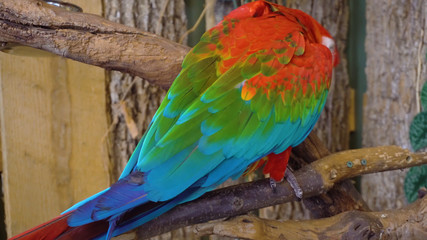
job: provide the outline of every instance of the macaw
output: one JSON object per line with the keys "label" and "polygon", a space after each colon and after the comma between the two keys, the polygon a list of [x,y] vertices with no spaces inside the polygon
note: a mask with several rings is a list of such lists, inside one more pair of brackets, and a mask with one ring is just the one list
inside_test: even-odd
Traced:
{"label": "macaw", "polygon": [[[268,155],[263,171],[276,181],[281,181],[284,177],[291,149],[302,142],[311,131],[323,108],[331,82],[333,68],[338,62],[338,54],[331,35],[312,17],[298,10],[260,0],[243,5],[234,10],[217,25],[204,34],[197,45],[187,54],[182,64],[182,70],[176,78],[117,182],[107,189],[77,204],[52,221],[20,235],[12,239],[66,239],[71,230],[81,228],[80,234],[90,230],[90,223],[98,221],[108,221],[108,230],[99,236],[77,235],[80,239],[92,237],[108,239],[136,228],[182,203],[193,200],[214,189],[229,178],[236,178],[261,166]],[[141,205],[147,206],[147,211],[123,221],[121,215]]]}

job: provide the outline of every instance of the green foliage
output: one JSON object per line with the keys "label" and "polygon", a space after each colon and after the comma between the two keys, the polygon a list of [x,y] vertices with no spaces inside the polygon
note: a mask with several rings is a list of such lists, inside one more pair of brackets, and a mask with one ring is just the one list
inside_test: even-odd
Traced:
{"label": "green foliage", "polygon": [[420,96],[421,94],[421,103],[423,107],[424,111],[426,111],[427,109],[427,84],[423,84],[425,85],[423,87]]}
{"label": "green foliage", "polygon": [[409,133],[410,139],[411,144],[414,150],[416,151],[422,148],[427,146],[427,111],[423,111],[415,116],[411,124]]}
{"label": "green foliage", "polygon": [[427,188],[427,165],[423,165],[423,166],[412,167],[406,176],[404,184],[404,189],[406,197],[408,201],[409,202],[413,202],[417,199],[418,195],[418,190],[423,187]]}
{"label": "green foliage", "polygon": [[411,144],[414,150],[416,151],[427,146],[427,81],[423,86],[423,87],[420,94],[421,96],[421,103],[423,107],[423,111],[415,116],[411,124],[409,134]]}
{"label": "green foliage", "polygon": [[[416,151],[423,148],[427,146],[427,83],[425,83],[420,94],[421,96],[421,103],[423,107],[423,111],[416,115],[413,120],[410,127],[409,134],[411,144],[414,150]],[[416,200],[418,196],[418,190],[423,187],[427,188],[427,164],[422,166],[414,167],[410,169],[405,178],[404,187],[405,194],[408,202],[412,202]]]}

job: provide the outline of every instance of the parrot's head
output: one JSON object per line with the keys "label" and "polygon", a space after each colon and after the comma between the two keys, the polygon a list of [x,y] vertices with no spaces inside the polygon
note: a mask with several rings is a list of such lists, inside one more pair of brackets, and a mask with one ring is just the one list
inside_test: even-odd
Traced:
{"label": "parrot's head", "polygon": [[331,51],[332,57],[332,61],[334,67],[339,63],[339,55],[337,47],[333,38],[327,30],[319,23],[313,18],[309,15],[299,10],[295,9],[286,9],[290,10],[295,13],[297,19],[305,28],[309,37],[311,37],[315,42],[320,43],[326,47]]}
{"label": "parrot's head", "polygon": [[332,62],[335,67],[339,62],[339,56],[338,51],[333,38],[327,30],[311,16],[299,10],[295,9],[288,8],[281,5],[271,3],[263,0],[258,1],[250,2],[232,11],[226,18],[233,18],[238,19],[259,17],[271,15],[281,15],[286,17],[290,20],[301,26],[303,31],[312,42],[316,42],[321,44],[328,48],[331,52],[332,56]]}

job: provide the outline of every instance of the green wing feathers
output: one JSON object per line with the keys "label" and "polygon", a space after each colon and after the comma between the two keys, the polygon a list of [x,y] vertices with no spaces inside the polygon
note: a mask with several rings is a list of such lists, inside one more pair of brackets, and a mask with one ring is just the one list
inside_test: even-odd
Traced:
{"label": "green wing feathers", "polygon": [[[279,22],[277,18],[267,18],[257,19],[256,27],[250,21],[254,19],[227,19],[217,26],[204,34],[199,42],[184,59],[182,70],[173,84],[154,118],[145,138],[136,168],[147,173],[146,190],[152,200],[165,200],[175,196],[208,174],[212,175],[209,182],[214,184],[215,172],[229,161],[242,161],[239,165],[246,166],[255,160],[273,151],[283,151],[301,139],[310,131],[323,106],[330,79],[330,66],[323,66],[330,56],[317,49],[325,47],[308,41],[300,24],[289,28],[283,27],[283,19]],[[179,178],[179,187],[171,187],[170,183]],[[248,31],[263,31],[268,31],[261,34],[247,34]],[[167,191],[159,191],[162,187],[171,189]],[[198,173],[187,174],[194,171]]]}

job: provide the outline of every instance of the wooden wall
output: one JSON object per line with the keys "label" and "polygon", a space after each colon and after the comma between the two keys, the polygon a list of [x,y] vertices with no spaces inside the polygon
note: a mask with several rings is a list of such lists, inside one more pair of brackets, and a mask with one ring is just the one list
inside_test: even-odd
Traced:
{"label": "wooden wall", "polygon": [[[110,185],[108,151],[104,138],[108,132],[105,71],[100,68],[87,65],[53,55],[34,57],[12,55],[0,52],[0,127],[2,152],[2,173],[7,231],[9,237],[52,218],[75,203]],[[68,0],[83,8],[84,12],[102,15],[102,1]]]}

